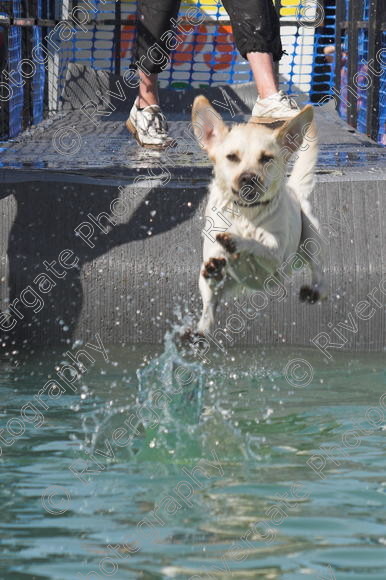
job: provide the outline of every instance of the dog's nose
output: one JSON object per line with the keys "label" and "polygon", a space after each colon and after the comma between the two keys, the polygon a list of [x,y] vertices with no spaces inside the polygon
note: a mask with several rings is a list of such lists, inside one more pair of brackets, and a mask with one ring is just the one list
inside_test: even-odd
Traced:
{"label": "dog's nose", "polygon": [[239,179],[239,183],[240,187],[249,186],[253,186],[258,181],[256,176],[254,173],[248,172],[244,172],[240,175]]}

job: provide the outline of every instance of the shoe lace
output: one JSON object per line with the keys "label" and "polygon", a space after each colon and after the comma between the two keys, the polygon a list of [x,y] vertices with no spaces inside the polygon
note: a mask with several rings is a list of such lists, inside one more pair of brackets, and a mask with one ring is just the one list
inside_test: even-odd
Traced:
{"label": "shoe lace", "polygon": [[162,112],[158,110],[153,110],[148,112],[148,124],[149,130],[154,131],[159,134],[164,134],[167,132],[166,121],[164,116]]}
{"label": "shoe lace", "polygon": [[286,93],[282,91],[280,91],[280,102],[284,102],[288,105],[289,105],[291,109],[298,109],[297,104],[294,99],[293,99]]}

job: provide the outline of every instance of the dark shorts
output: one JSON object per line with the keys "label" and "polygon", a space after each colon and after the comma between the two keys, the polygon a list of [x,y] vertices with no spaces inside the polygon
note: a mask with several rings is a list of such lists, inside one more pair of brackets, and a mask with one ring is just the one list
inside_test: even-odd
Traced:
{"label": "dark shorts", "polygon": [[[280,35],[280,25],[278,16],[271,0],[223,0],[224,7],[228,13],[231,23],[236,46],[243,58],[250,52],[262,52],[271,53],[275,61],[279,61],[283,53]],[[147,58],[147,52],[153,45],[158,45],[165,53],[169,54],[169,50],[161,38],[167,30],[176,30],[171,24],[171,18],[177,19],[181,0],[138,0],[138,13],[136,51],[135,58],[137,62],[141,62],[141,67],[150,73],[160,73],[164,67],[161,50],[157,54],[157,46],[152,51],[152,59]]]}

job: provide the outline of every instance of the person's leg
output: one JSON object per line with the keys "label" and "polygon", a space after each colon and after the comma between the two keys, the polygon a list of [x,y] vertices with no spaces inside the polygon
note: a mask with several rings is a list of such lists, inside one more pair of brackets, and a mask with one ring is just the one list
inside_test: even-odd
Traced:
{"label": "person's leg", "polygon": [[223,0],[223,4],[229,15],[231,22],[236,45],[241,55],[249,61],[259,96],[253,109],[252,114],[256,116],[291,117],[299,111],[295,102],[279,89],[274,67],[274,62],[279,61],[283,53],[280,35],[280,22],[278,16],[271,0]]}
{"label": "person's leg", "polygon": [[144,108],[148,106],[155,105],[159,105],[158,86],[158,74],[147,74],[141,70],[139,70],[139,77],[140,83],[138,89],[137,106],[140,108]]}
{"label": "person's leg", "polygon": [[280,35],[280,24],[278,16],[271,0],[221,0],[228,14],[231,22],[236,45],[243,58],[247,58],[248,53],[266,53],[271,55],[273,61],[279,61],[283,53]]}
{"label": "person's leg", "polygon": [[137,102],[138,106],[142,108],[151,105],[159,104],[157,81],[158,81],[157,75],[167,66],[168,60],[165,56],[165,54],[169,55],[170,51],[167,47],[165,41],[160,38],[169,30],[175,30],[171,23],[172,18],[176,19],[180,8],[181,0],[139,0],[138,5],[136,51],[135,55],[136,63],[141,63],[138,68],[140,80],[139,91]]}
{"label": "person's leg", "polygon": [[170,20],[177,17],[181,0],[139,0],[138,5],[136,47],[134,57],[139,76],[138,95],[130,112],[129,118],[126,122],[126,126],[141,146],[159,149],[172,144],[168,136],[168,128],[166,120],[159,106],[158,87],[158,75],[169,63],[169,56],[170,50],[166,44],[164,34],[170,30],[173,34],[175,27]]}
{"label": "person's leg", "polygon": [[257,90],[260,97],[262,99],[269,97],[278,92],[278,86],[275,73],[272,54],[263,52],[249,52],[246,56],[249,62],[254,78]]}

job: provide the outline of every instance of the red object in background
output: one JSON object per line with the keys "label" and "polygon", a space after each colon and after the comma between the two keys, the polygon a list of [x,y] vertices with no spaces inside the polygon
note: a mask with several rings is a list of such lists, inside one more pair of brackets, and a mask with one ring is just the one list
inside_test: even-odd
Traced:
{"label": "red object in background", "polygon": [[201,25],[196,29],[195,34],[189,34],[183,38],[184,42],[172,53],[172,66],[178,66],[184,63],[193,61],[194,55],[201,52],[207,42],[207,37],[208,37],[206,25]]}
{"label": "red object in background", "polygon": [[[176,67],[193,60],[194,56],[204,51],[205,45],[210,42],[213,46],[213,51],[204,53],[203,59],[208,68],[214,70],[223,70],[229,68],[232,62],[232,53],[234,49],[234,43],[232,29],[231,25],[225,25],[219,26],[215,36],[208,33],[207,25],[201,24],[196,30],[194,34],[185,35],[184,42],[171,54],[171,64]],[[121,38],[121,59],[131,54],[134,48],[135,36],[135,26],[130,24],[122,27]],[[130,15],[128,19],[135,24],[135,15]]]}
{"label": "red object in background", "polygon": [[232,30],[232,26],[228,25],[223,25],[218,28],[218,32],[214,38],[214,49],[213,53],[206,53],[204,56],[204,60],[208,67],[215,70],[223,70],[229,68],[232,62],[232,53],[234,49],[234,42]]}
{"label": "red object in background", "polygon": [[203,52],[205,46],[208,42],[213,44],[213,50],[210,52],[205,52],[203,56],[204,61],[208,68],[214,70],[222,70],[228,68],[232,61],[232,53],[234,49],[234,43],[231,25],[225,25],[219,26],[215,36],[208,33],[207,25],[201,24],[197,29],[195,34],[186,39],[186,42],[176,49],[172,56],[172,65],[177,66],[187,62],[191,62],[196,54]]}

